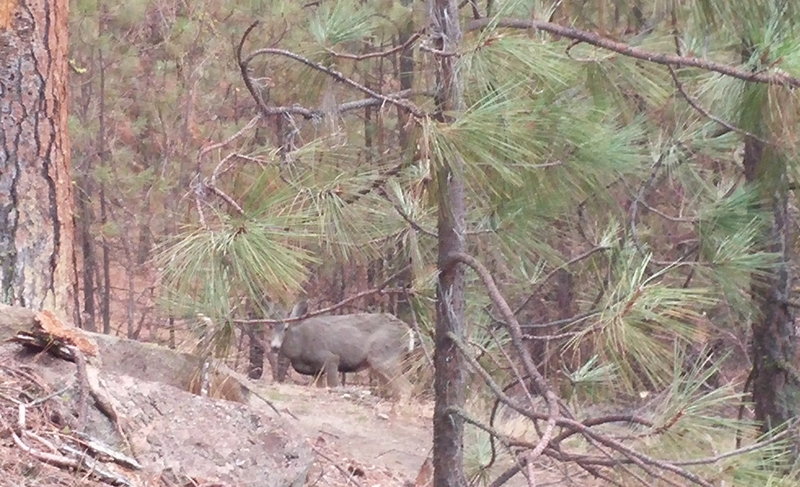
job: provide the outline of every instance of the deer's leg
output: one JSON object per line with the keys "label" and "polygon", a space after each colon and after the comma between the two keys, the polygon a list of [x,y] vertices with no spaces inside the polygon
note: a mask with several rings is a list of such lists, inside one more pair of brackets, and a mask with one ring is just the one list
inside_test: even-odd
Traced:
{"label": "deer's leg", "polygon": [[339,356],[332,354],[326,359],[324,369],[328,387],[337,387],[339,382],[338,378]]}

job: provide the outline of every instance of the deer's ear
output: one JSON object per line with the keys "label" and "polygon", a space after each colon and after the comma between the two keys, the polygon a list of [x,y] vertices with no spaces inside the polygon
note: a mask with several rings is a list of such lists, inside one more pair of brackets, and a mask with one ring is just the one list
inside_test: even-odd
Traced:
{"label": "deer's ear", "polygon": [[295,318],[307,314],[308,308],[308,304],[306,300],[301,300],[295,304],[290,315],[291,318]]}

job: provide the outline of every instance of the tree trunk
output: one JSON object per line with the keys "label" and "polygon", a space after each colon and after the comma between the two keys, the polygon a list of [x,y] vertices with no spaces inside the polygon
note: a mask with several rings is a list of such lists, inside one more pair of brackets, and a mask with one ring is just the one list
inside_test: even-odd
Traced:
{"label": "tree trunk", "polygon": [[794,317],[789,304],[792,282],[790,265],[791,229],[792,223],[788,208],[788,185],[785,160],[764,147],[761,141],[748,137],[745,143],[744,167],[747,182],[758,186],[761,190],[763,209],[771,216],[765,239],[764,250],[777,254],[779,261],[769,274],[754,276],[751,292],[759,313],[752,322],[753,337],[752,342],[752,388],[756,418],[761,421],[766,432],[800,415],[800,387],[794,365],[795,357],[795,328]]}
{"label": "tree trunk", "polygon": [[[458,487],[466,485],[463,462],[463,418],[451,412],[453,408],[462,409],[465,403],[466,363],[448,334],[452,333],[459,337],[464,337],[464,266],[451,263],[450,255],[455,252],[463,252],[465,248],[465,201],[462,161],[456,158],[449,161],[440,161],[436,176],[438,184],[438,260],[439,276],[437,294],[437,311],[434,361],[435,371],[435,402],[433,434],[434,487]],[[431,13],[432,35],[436,48],[444,53],[457,52],[461,39],[457,2],[453,0],[434,0]],[[441,56],[438,65],[436,103],[441,121],[446,122],[448,114],[457,113],[463,110],[462,86],[455,68],[456,59],[452,56]]]}
{"label": "tree trunk", "polygon": [[[107,211],[107,200],[105,192],[105,182],[101,180],[99,189],[100,211],[100,224],[103,229],[101,238],[102,258],[102,316],[102,333],[111,334],[110,313],[111,288],[110,275],[110,255],[108,242],[104,234],[108,218]],[[102,47],[98,51],[99,81],[99,97],[98,118],[99,124],[98,128],[97,143],[100,167],[105,167],[107,159],[105,111],[105,74],[104,53]],[[98,35],[102,36],[105,30],[104,19],[106,12],[104,5],[100,13],[100,17],[98,21],[99,29]]]}
{"label": "tree trunk", "polygon": [[266,328],[265,324],[254,324],[252,325],[245,325],[243,328],[248,337],[248,345],[249,352],[248,357],[249,361],[248,366],[248,377],[252,379],[258,379],[262,377],[265,359],[265,344],[267,343]]}
{"label": "tree trunk", "polygon": [[35,309],[50,308],[71,322],[76,322],[75,292],[77,281],[77,272],[72,260],[74,256],[73,207],[67,127],[67,1],[20,0],[6,3],[6,8],[0,9],[0,142],[0,301]]}
{"label": "tree trunk", "polygon": [[90,196],[90,180],[87,174],[91,168],[87,163],[84,176],[80,179],[82,183],[77,190],[79,194],[77,198],[80,247],[82,251],[83,279],[83,307],[82,326],[91,332],[96,332],[95,318],[96,314],[95,307],[95,271],[96,263],[91,225],[93,218]]}
{"label": "tree trunk", "polygon": [[[761,140],[751,136],[745,136],[744,156],[743,161],[745,181],[759,192],[759,205],[768,220],[763,237],[763,250],[776,254],[778,262],[766,272],[752,276],[751,295],[758,313],[752,319],[752,346],[751,351],[753,367],[751,372],[752,390],[756,419],[760,421],[765,434],[800,415],[800,385],[795,365],[795,328],[793,312],[789,305],[792,285],[790,261],[793,238],[791,230],[793,225],[789,211],[789,177],[786,157],[777,146],[768,146],[762,141],[771,131],[766,116],[770,97],[765,86],[751,85],[746,88],[741,126],[753,134],[762,136]],[[748,61],[752,55],[752,42],[745,40],[742,53],[743,61]],[[792,446],[794,459],[800,452],[800,441],[795,434]]]}

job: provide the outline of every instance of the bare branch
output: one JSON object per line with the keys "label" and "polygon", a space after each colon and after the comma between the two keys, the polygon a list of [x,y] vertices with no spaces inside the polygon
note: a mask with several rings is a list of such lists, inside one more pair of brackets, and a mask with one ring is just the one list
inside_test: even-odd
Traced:
{"label": "bare branch", "polygon": [[534,289],[522,303],[514,310],[513,314],[516,315],[520,313],[546,282],[554,276],[559,271],[571,265],[587,258],[598,252],[602,251],[609,250],[609,247],[601,246],[597,246],[581,254],[558,266],[550,272],[538,283]]}
{"label": "bare branch", "polygon": [[340,53],[328,48],[324,50],[334,56],[346,59],[359,61],[379,57],[385,57],[405,49],[412,45],[416,40],[420,38],[424,31],[417,31],[412,35],[402,44],[383,51],[367,53],[359,55],[344,53]]}
{"label": "bare branch", "polygon": [[493,302],[502,314],[513,343],[522,360],[522,364],[525,371],[531,379],[539,394],[545,397],[548,405],[548,411],[547,426],[538,443],[532,452],[530,460],[540,455],[548,445],[555,433],[556,421],[559,411],[559,402],[558,398],[541,373],[537,369],[523,340],[521,328],[512,311],[501,294],[488,270],[476,259],[468,254],[460,253],[448,254],[447,265],[443,266],[442,272],[448,267],[457,263],[462,263],[470,267],[479,275]]}
{"label": "bare branch", "polygon": [[244,211],[240,205],[231,197],[215,186],[210,184],[204,184],[205,188],[206,188],[219,197],[239,215],[241,216],[244,215]]}
{"label": "bare branch", "polygon": [[380,101],[380,104],[392,104],[410,113],[418,118],[424,117],[425,113],[409,101],[380,93],[365,86],[337,71],[315,62],[305,57],[287,50],[276,48],[263,48],[253,52],[243,59],[242,54],[243,46],[247,38],[254,28],[258,25],[258,20],[248,27],[242,37],[236,51],[236,56],[242,77],[248,90],[256,101],[263,115],[273,115],[283,113],[283,111],[276,111],[274,107],[269,107],[254,85],[249,73],[249,64],[257,57],[263,55],[274,55],[286,57],[326,74],[336,80],[366,94],[370,97]]}
{"label": "bare branch", "polygon": [[244,127],[226,139],[220,142],[212,144],[202,148],[199,152],[197,157],[198,165],[203,157],[210,151],[224,147],[238,138],[251,129],[255,127],[261,117],[257,116],[251,119]]}

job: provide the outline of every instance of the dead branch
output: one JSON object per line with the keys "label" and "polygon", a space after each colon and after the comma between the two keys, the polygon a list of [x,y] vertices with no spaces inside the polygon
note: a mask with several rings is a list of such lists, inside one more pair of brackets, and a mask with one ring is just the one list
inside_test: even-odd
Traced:
{"label": "dead branch", "polygon": [[531,460],[541,454],[552,438],[555,433],[556,419],[559,412],[559,399],[553,391],[544,377],[538,370],[531,357],[528,349],[524,344],[520,325],[506,301],[495,284],[490,272],[476,259],[468,254],[460,253],[453,253],[448,255],[443,269],[460,262],[472,268],[480,277],[489,294],[491,299],[504,318],[514,346],[521,358],[523,367],[535,386],[537,392],[546,398],[548,409],[547,426],[532,454]]}
{"label": "dead branch", "polygon": [[78,398],[77,405],[78,413],[77,424],[75,428],[78,431],[83,431],[86,427],[88,416],[88,389],[90,389],[87,376],[86,357],[76,348],[72,348],[76,366],[76,382],[78,389]]}
{"label": "dead branch", "polygon": [[93,438],[83,433],[77,432],[72,436],[65,437],[68,439],[77,442],[83,447],[96,454],[111,459],[116,463],[129,468],[139,470],[143,468],[141,464],[136,459],[122,453],[112,448],[99,440]]}
{"label": "dead branch", "polygon": [[223,148],[241,136],[248,131],[256,126],[261,117],[257,116],[252,118],[245,126],[224,140],[216,143],[211,144],[200,149],[197,158],[198,164],[207,153],[213,150]]}
{"label": "dead branch", "polygon": [[503,18],[482,18],[468,23],[466,30],[471,31],[493,26],[504,28],[539,30],[563,37],[576,40],[630,57],[667,66],[682,67],[693,67],[722,74],[728,76],[746,81],[776,85],[782,85],[794,88],[800,88],[800,78],[781,72],[752,71],[709,60],[694,57],[655,52],[631,46],[591,32],[564,26],[550,22],[533,19]]}
{"label": "dead branch", "polygon": [[70,456],[44,452],[33,448],[24,442],[20,436],[25,434],[25,432],[20,432],[12,431],[12,436],[15,444],[19,448],[33,457],[41,461],[60,468],[86,472],[104,482],[117,486],[132,486],[134,485],[130,480],[115,473],[109,471],[102,467],[100,463],[90,457],[86,456],[83,452],[64,446],[61,450],[66,452]]}
{"label": "dead branch", "polygon": [[354,483],[357,487],[361,487],[361,484],[355,479],[353,474],[339,465],[335,460],[321,452],[318,448],[312,445],[311,448],[315,453],[321,457],[326,460],[344,476],[348,483],[350,482]]}
{"label": "dead branch", "polygon": [[325,47],[325,51],[336,57],[358,61],[380,57],[384,57],[389,56],[397,52],[404,50],[412,45],[415,41],[421,37],[425,30],[421,30],[416,32],[412,35],[402,44],[383,51],[372,52],[359,55],[346,53],[341,53]]}
{"label": "dead branch", "polygon": [[241,75],[248,90],[261,110],[262,115],[273,115],[285,113],[285,111],[277,110],[273,107],[269,107],[255,86],[249,72],[251,62],[256,58],[263,55],[275,55],[289,58],[327,75],[337,81],[347,85],[367,95],[372,99],[377,100],[380,105],[387,104],[394,105],[418,118],[424,117],[425,113],[410,102],[401,98],[380,93],[365,86],[337,71],[315,62],[305,57],[287,50],[276,48],[262,48],[251,53],[244,59],[242,55],[243,46],[247,38],[259,22],[257,20],[246,29],[237,47],[236,54],[237,62],[240,68]]}
{"label": "dead branch", "polygon": [[530,301],[539,291],[547,281],[557,274],[557,272],[571,265],[581,261],[593,255],[598,252],[607,250],[611,247],[603,246],[596,246],[591,249],[571,259],[556,267],[543,278],[541,279],[523,302],[514,310],[513,314],[516,315],[520,313]]}

